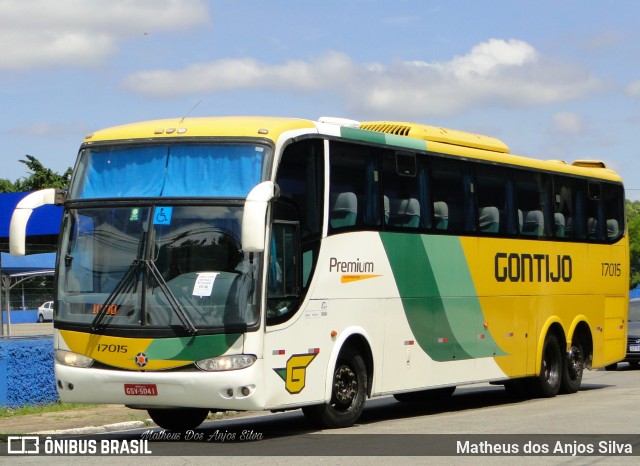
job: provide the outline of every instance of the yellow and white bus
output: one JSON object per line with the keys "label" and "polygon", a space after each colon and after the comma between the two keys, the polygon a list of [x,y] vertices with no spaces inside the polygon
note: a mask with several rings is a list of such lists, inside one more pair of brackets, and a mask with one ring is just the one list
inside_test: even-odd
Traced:
{"label": "yellow and white bus", "polygon": [[163,429],[194,429],[215,410],[282,410],[302,408],[306,416],[325,427],[346,427],[358,421],[368,397],[394,395],[400,402],[451,394],[460,385],[481,382],[504,384],[507,390],[543,397],[579,390],[584,368],[601,368],[625,358],[629,262],[622,179],[598,161],[543,161],[511,155],[507,146],[497,139],[419,124],[322,118],[318,121],[280,118],[223,117],[143,122],[97,131],[83,140],[68,193],[47,190],[31,194],[18,205],[11,222],[11,252],[24,255],[25,228],[32,208],[54,202],[65,207],[58,252],[54,324],[55,374],[60,399],[72,403],[115,403],[146,410]]}

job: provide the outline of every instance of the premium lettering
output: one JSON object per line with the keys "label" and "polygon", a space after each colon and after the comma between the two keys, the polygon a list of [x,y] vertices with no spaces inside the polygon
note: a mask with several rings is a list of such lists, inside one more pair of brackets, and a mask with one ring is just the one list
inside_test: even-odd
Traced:
{"label": "premium lettering", "polygon": [[524,254],[499,252],[495,256],[495,279],[499,282],[563,282],[570,282],[572,279],[572,260],[570,255]]}
{"label": "premium lettering", "polygon": [[363,262],[358,258],[354,261],[339,261],[336,257],[331,257],[329,266],[330,266],[329,272],[352,273],[374,273],[374,262]]}

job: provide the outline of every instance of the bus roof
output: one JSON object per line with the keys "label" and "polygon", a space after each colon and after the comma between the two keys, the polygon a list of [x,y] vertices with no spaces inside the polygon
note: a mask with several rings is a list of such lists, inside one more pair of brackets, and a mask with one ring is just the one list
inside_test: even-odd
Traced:
{"label": "bus roof", "polygon": [[157,138],[186,137],[228,136],[247,137],[262,137],[276,141],[283,132],[292,130],[309,129],[316,133],[314,123],[309,120],[289,118],[269,117],[188,117],[190,118],[155,120],[147,121],[117,126],[97,131],[85,137],[85,143],[101,141],[115,141]]}
{"label": "bus roof", "polygon": [[191,137],[261,137],[276,142],[283,133],[291,131],[337,135],[351,139],[421,150],[433,151],[485,160],[496,163],[517,165],[590,177],[621,181],[620,177],[599,160],[578,160],[571,164],[560,161],[550,161],[511,155],[508,146],[499,139],[457,130],[406,122],[378,121],[360,122],[337,118],[323,118],[316,122],[306,119],[276,117],[237,116],[233,117],[192,117],[176,119],[153,120],[117,126],[97,131],[85,137],[85,144],[96,142],[142,140],[162,138]]}

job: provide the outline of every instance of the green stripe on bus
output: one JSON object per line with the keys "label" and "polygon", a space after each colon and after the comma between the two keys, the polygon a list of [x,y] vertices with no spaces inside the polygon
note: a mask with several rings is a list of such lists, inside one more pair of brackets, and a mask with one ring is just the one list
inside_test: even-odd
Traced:
{"label": "green stripe on bus", "polygon": [[241,336],[241,334],[217,334],[215,335],[206,335],[190,337],[164,338],[155,339],[149,346],[146,352],[149,359],[168,360],[193,361],[219,356],[225,353]]}
{"label": "green stripe on bus", "polygon": [[427,147],[426,141],[409,137],[383,133],[347,127],[340,127],[340,133],[342,137],[365,142],[390,145],[424,151]]}
{"label": "green stripe on bus", "polygon": [[[483,329],[484,319],[462,248],[458,238],[449,236],[434,236],[394,233],[381,233],[380,236],[388,257],[409,325],[418,344],[433,360],[440,361],[458,360],[501,355],[505,354],[497,345],[491,335]],[[484,335],[480,341],[480,328]]]}
{"label": "green stripe on bus", "polygon": [[[458,342],[470,353],[475,357],[486,357],[497,356],[505,354],[499,347],[489,332],[484,330],[485,319],[467,261],[459,238],[454,236],[429,236],[423,235],[422,241],[431,265],[435,272],[434,276],[441,295],[447,297],[444,301],[445,313]],[[483,337],[479,338],[481,330]]]}

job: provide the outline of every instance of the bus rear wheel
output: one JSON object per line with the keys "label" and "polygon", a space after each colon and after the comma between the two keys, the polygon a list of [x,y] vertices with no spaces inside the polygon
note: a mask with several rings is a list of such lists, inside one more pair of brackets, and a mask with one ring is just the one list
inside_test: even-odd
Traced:
{"label": "bus rear wheel", "polygon": [[562,352],[558,340],[554,334],[548,334],[543,345],[541,366],[539,376],[530,379],[529,389],[532,395],[549,398],[557,395],[560,390],[562,379],[563,367]]}
{"label": "bus rear wheel", "polygon": [[365,363],[361,355],[351,348],[345,348],[341,353],[337,361],[333,376],[332,385],[333,385],[331,398],[329,402],[323,404],[303,407],[303,413],[312,422],[326,428],[340,428],[352,426],[358,419],[363,411],[367,393],[367,371]]}
{"label": "bus rear wheel", "polygon": [[583,348],[579,341],[572,344],[570,350],[567,354],[564,361],[563,367],[561,387],[561,392],[569,394],[577,392],[581,384],[584,368],[584,357]]}
{"label": "bus rear wheel", "polygon": [[170,408],[168,409],[159,408],[155,409],[147,409],[148,413],[152,420],[159,426],[164,429],[176,432],[182,432],[197,428],[208,416],[210,410],[203,408]]}

